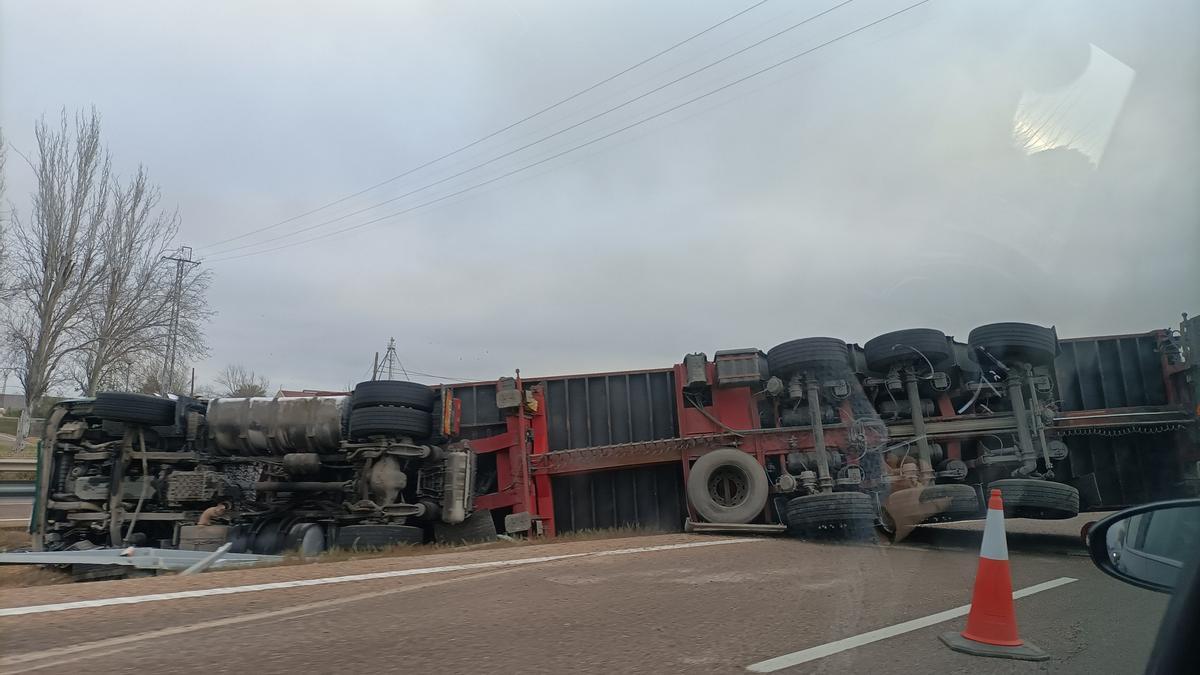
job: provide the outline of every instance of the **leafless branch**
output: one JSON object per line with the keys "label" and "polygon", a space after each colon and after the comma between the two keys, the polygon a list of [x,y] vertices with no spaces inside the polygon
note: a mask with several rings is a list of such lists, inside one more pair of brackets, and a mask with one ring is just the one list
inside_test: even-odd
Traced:
{"label": "leafless branch", "polygon": [[[158,208],[160,197],[158,188],[151,184],[144,168],[140,168],[124,185],[114,180],[108,216],[101,238],[101,265],[104,271],[95,302],[90,306],[85,319],[85,331],[91,338],[76,359],[76,380],[85,394],[92,395],[112,380],[112,376],[121,364],[145,361],[161,355],[168,339],[175,288],[175,266],[162,259],[173,249],[179,221],[178,214],[164,212]],[[180,301],[179,342],[182,356],[198,356],[205,352],[203,325],[209,315],[206,302],[207,274],[191,268],[185,276]]]}
{"label": "leafless branch", "polygon": [[65,109],[55,127],[42,118],[35,126],[37,152],[31,163],[37,180],[28,219],[12,215],[15,234],[11,261],[12,305],[4,316],[4,331],[18,355],[19,378],[25,392],[26,410],[18,426],[17,444],[20,448],[28,431],[28,413],[47,392],[58,365],[87,339],[82,332],[84,316],[102,279],[98,238],[104,224],[111,162],[100,141],[100,120],[95,110],[76,116],[73,130]]}
{"label": "leafless branch", "polygon": [[[8,305],[0,323],[6,347],[14,355],[29,411],[53,388],[73,380],[84,394],[92,395],[104,388],[128,389],[145,388],[152,363],[160,363],[171,324],[171,309],[178,289],[180,306],[178,353],[184,360],[206,354],[203,327],[210,315],[206,299],[209,275],[192,267],[184,277],[182,289],[175,288],[175,267],[161,258],[175,248],[179,214],[160,209],[160,193],[141,166],[126,182],[111,175],[109,156],[101,144],[99,116],[94,109],[76,116],[73,127],[64,109],[56,126],[42,119],[35,126],[36,151],[24,159],[37,179],[27,218],[13,209],[4,279],[11,280],[5,296]],[[185,368],[179,366],[170,383],[153,382],[166,390],[183,391]],[[22,444],[28,429],[27,414],[18,426],[18,446]]]}
{"label": "leafless branch", "polygon": [[216,383],[224,396],[241,397],[264,396],[268,395],[271,386],[269,380],[264,376],[259,375],[239,364],[231,364],[222,369],[216,378]]}

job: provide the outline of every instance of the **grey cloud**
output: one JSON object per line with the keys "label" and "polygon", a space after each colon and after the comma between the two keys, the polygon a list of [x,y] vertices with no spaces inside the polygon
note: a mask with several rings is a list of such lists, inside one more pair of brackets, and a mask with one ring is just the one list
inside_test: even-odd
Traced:
{"label": "grey cloud", "polygon": [[[527,374],[666,366],[688,351],[759,345],[807,335],[834,335],[861,342],[884,330],[930,325],[964,337],[973,325],[1000,319],[1056,323],[1063,335],[1131,332],[1164,326],[1197,304],[1198,199],[1197,6],[1185,0],[1135,3],[1075,1],[1051,4],[935,3],[692,107],[469,195],[355,232],[267,255],[214,264],[212,358],[198,368],[202,380],[230,361],[243,363],[290,387],[341,387],[366,373],[374,352],[396,336],[405,365],[442,376],[494,377],[519,367]],[[182,210],[187,241],[198,246],[280,220],[399,172],[561,97],[740,9],[747,3],[357,4],[341,9],[234,3],[201,9],[152,3],[98,7],[3,2],[2,125],[14,144],[27,146],[33,116],[65,106],[98,104],[119,162],[145,162]],[[1092,168],[1066,153],[1026,156],[1012,140],[1012,122],[1022,91],[1068,83],[1093,43],[1136,72],[1100,166]],[[668,92],[480,171],[483,180],[627,123],[904,5],[866,0]],[[629,80],[668,71],[657,82],[798,20],[807,9],[772,1],[740,23]],[[556,128],[622,99],[596,93],[516,133]],[[308,225],[402,193],[422,182],[415,176],[296,223]],[[498,138],[421,177],[436,179],[514,146]],[[431,192],[433,197],[475,182],[464,177]],[[29,181],[13,174],[9,193],[19,198]],[[52,30],[65,15],[77,22]]]}

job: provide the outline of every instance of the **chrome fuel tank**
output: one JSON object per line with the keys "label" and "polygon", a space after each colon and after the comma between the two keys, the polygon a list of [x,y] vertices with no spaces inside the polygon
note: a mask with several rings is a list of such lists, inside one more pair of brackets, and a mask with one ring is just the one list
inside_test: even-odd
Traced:
{"label": "chrome fuel tank", "polygon": [[328,453],[336,451],[343,436],[343,422],[349,406],[349,396],[314,396],[310,397],[248,398],[218,398],[209,402],[207,412],[209,434],[218,453],[228,456],[279,456],[294,452]]}

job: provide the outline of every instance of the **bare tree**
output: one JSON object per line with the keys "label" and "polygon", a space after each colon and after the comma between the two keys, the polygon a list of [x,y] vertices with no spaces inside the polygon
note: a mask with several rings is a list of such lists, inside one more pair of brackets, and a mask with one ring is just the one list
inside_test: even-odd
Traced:
{"label": "bare tree", "polygon": [[[8,303],[9,272],[7,268],[8,232],[7,224],[8,216],[4,208],[7,176],[6,169],[7,147],[2,128],[0,128],[0,312],[4,311]],[[17,356],[13,347],[8,339],[1,339],[0,344],[0,377],[3,381],[4,391],[7,392],[7,384],[11,369],[6,365],[14,361]],[[0,407],[4,407],[4,402],[0,400]]]}
{"label": "bare tree", "polygon": [[[119,388],[122,372],[128,372],[130,364],[140,363],[161,355],[170,330],[175,287],[175,268],[162,259],[172,248],[178,225],[178,216],[158,210],[159,189],[150,183],[145,168],[140,168],[124,186],[115,180],[110,190],[111,201],[101,237],[100,256],[103,273],[95,301],[88,309],[83,330],[90,339],[78,355],[74,376],[82,392],[91,397],[100,389]],[[180,302],[179,342],[181,355],[199,356],[206,353],[202,327],[209,315],[206,299],[208,275],[194,267],[186,270]],[[180,383],[159,383],[168,386]]]}
{"label": "bare tree", "polygon": [[21,448],[29,431],[29,415],[59,374],[59,367],[87,342],[81,335],[88,308],[103,277],[98,240],[105,218],[110,167],[108,155],[100,144],[100,122],[96,111],[76,116],[73,133],[64,109],[59,125],[53,127],[43,119],[35,125],[37,156],[26,159],[37,179],[29,217],[24,219],[15,209],[11,210],[15,233],[11,265],[12,303],[4,317],[4,333],[18,359],[17,368],[27,403],[17,427],[16,448]]}
{"label": "bare tree", "polygon": [[[2,129],[0,129],[0,303],[4,302],[8,283],[8,275],[6,270],[8,239],[6,222],[7,216],[3,209],[6,190],[6,167],[7,149]],[[0,351],[0,359],[5,355]]]}
{"label": "bare tree", "polygon": [[162,374],[163,368],[160,356],[156,354],[149,360],[131,363],[122,361],[116,364],[102,384],[103,390],[116,390],[150,394],[161,394],[168,391],[180,393],[189,392],[190,369],[182,366],[177,367],[167,383],[162,383]]}
{"label": "bare tree", "polygon": [[259,375],[239,364],[225,366],[216,377],[216,381],[225,396],[238,397],[266,396],[271,386],[268,379],[264,376]]}

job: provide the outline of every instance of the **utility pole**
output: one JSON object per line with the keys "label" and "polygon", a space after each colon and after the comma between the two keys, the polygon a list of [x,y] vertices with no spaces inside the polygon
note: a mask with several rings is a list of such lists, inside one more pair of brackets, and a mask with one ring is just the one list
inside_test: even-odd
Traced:
{"label": "utility pole", "polygon": [[162,260],[168,260],[176,262],[176,273],[173,287],[172,304],[162,376],[160,380],[160,387],[165,395],[170,386],[170,382],[173,377],[177,352],[177,347],[182,297],[183,282],[188,269],[201,263],[191,259],[192,253],[192,247],[183,246],[172,256],[163,256]]}
{"label": "utility pole", "polygon": [[410,378],[402,363],[398,358],[395,345],[394,337],[389,339],[387,350],[382,362],[377,365],[372,379],[381,379],[386,370],[386,379],[391,380],[395,379],[395,369],[398,367],[408,381]]}

